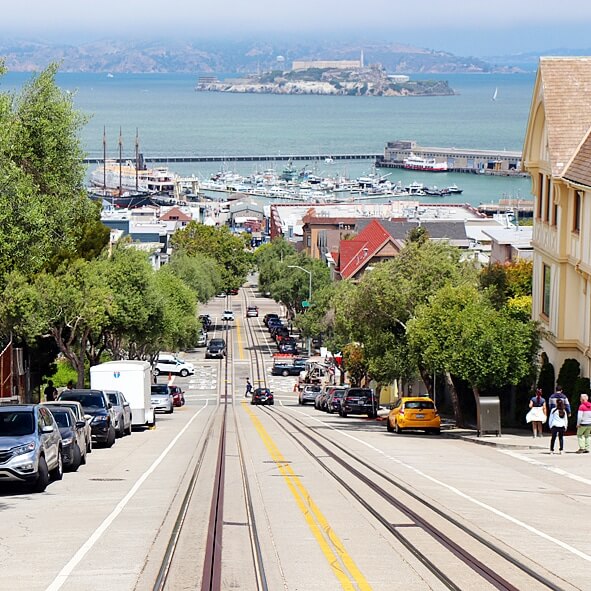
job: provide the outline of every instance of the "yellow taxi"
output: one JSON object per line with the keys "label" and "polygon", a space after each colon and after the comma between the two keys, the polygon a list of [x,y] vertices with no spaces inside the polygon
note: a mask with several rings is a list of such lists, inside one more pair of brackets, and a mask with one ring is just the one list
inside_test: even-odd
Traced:
{"label": "yellow taxi", "polygon": [[415,430],[423,430],[429,433],[440,434],[440,417],[433,400],[428,397],[403,397],[397,399],[387,418],[386,425],[388,432],[393,432],[400,433],[404,430],[410,429]]}

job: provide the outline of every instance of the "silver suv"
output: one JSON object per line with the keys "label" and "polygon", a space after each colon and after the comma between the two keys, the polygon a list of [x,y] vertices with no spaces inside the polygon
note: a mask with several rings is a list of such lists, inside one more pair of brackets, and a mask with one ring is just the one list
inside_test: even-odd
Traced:
{"label": "silver suv", "polygon": [[30,404],[28,405],[12,405],[0,406],[0,482],[14,482],[27,483],[34,492],[43,492],[49,483],[50,476],[55,480],[61,480],[63,473],[62,442],[59,428],[51,412],[40,405]]}

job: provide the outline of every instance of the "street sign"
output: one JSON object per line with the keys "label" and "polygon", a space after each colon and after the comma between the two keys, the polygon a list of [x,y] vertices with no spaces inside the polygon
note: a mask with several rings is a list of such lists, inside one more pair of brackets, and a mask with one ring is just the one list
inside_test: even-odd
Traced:
{"label": "street sign", "polygon": [[310,306],[309,302],[306,300],[302,301],[301,304],[302,308],[306,308]]}

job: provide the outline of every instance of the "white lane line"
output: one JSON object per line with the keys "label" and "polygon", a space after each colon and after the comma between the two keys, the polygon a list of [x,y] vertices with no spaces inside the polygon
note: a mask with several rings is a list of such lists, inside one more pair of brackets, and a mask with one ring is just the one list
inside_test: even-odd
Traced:
{"label": "white lane line", "polygon": [[113,510],[95,530],[87,540],[61,570],[52,582],[46,589],[46,591],[57,591],[63,586],[72,572],[85,556],[92,548],[133,497],[145,481],[154,471],[202,411],[206,409],[208,405],[208,400],[206,404],[194,415],[169,444],[160,455],[146,471],[141,476],[130,490],[117,505]]}
{"label": "white lane line", "polygon": [[555,466],[548,464],[542,462],[511,450],[501,450],[500,448],[499,452],[538,467],[540,467],[556,474],[579,482],[591,486],[591,480],[564,470]]}
{"label": "white lane line", "polygon": [[389,455],[372,445],[346,432],[336,428],[322,421],[303,412],[294,409],[295,412],[315,421],[367,447],[388,459],[414,472],[418,475],[444,488],[466,500],[510,522],[556,545],[591,563],[591,555],[587,554],[568,544],[543,532],[516,518],[474,498],[458,489],[429,475],[417,468],[399,459]]}

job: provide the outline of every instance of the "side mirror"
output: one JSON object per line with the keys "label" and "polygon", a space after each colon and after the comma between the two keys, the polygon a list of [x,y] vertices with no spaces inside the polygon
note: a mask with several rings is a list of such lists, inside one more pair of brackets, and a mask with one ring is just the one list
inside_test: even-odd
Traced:
{"label": "side mirror", "polygon": [[111,409],[113,406],[111,402],[108,402],[107,407],[109,409]]}
{"label": "side mirror", "polygon": [[92,416],[87,414],[85,414],[84,417],[86,421],[90,421],[92,420]]}
{"label": "side mirror", "polygon": [[84,428],[86,426],[86,422],[84,421],[76,421],[76,427],[79,429]]}
{"label": "side mirror", "polygon": [[51,433],[54,431],[54,427],[50,425],[44,425],[42,428],[42,433]]}

